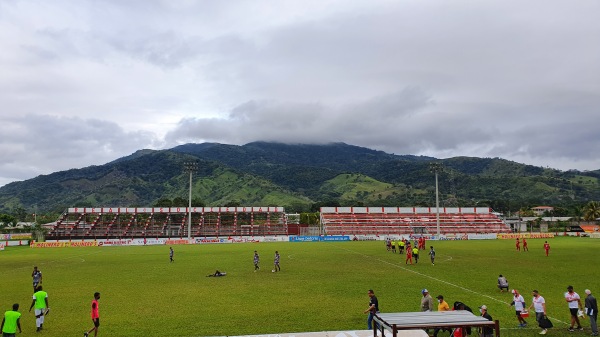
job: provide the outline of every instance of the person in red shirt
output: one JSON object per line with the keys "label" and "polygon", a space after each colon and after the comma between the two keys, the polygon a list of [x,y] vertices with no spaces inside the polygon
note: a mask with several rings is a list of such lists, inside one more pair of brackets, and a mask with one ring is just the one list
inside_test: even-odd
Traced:
{"label": "person in red shirt", "polygon": [[87,337],[93,330],[94,332],[94,336],[97,336],[100,323],[99,316],[99,305],[98,301],[100,298],[100,294],[101,293],[98,292],[94,293],[94,300],[92,301],[91,308],[91,317],[94,324],[93,328],[86,332],[84,332],[84,336]]}
{"label": "person in red shirt", "polygon": [[405,264],[408,264],[409,260],[411,265],[413,264],[412,259],[412,250],[410,245],[411,244],[407,245],[406,253],[406,257]]}
{"label": "person in red shirt", "polygon": [[519,251],[520,251],[520,242],[518,237],[516,240],[516,250]]}
{"label": "person in red shirt", "polygon": [[544,248],[546,256],[550,255],[549,254],[550,246],[547,241],[545,241],[544,246]]}
{"label": "person in red shirt", "polygon": [[525,238],[524,237],[522,241],[523,247],[523,251],[528,251],[528,246],[527,242]]}

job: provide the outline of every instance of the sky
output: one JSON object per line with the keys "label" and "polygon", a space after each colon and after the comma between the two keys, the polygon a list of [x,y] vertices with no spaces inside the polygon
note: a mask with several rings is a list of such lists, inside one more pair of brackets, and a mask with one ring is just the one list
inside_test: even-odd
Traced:
{"label": "sky", "polygon": [[103,164],[142,149],[163,149],[186,143],[214,142],[240,145],[255,141],[316,144],[342,142],[398,154],[426,155],[441,158],[460,156],[497,157],[528,164],[559,169],[600,170],[600,2],[596,0],[555,1],[369,0],[338,0],[264,1],[258,0],[190,1],[186,0],[42,1],[0,0],[0,185],[58,171]]}

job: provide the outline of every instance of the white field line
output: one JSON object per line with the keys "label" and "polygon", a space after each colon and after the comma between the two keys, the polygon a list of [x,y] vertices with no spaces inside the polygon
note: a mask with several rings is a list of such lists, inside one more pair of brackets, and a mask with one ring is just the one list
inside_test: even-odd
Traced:
{"label": "white field line", "polygon": [[[388,261],[373,257],[359,252],[344,248],[341,247],[339,248],[355,254],[387,264],[395,267],[418,275],[438,282],[458,288],[466,292],[469,292],[489,299],[501,303],[506,304],[506,301],[500,300],[491,296],[484,294],[478,292],[468,288],[463,287],[457,284],[452,283],[426,274],[424,274],[412,269],[404,267],[400,264],[393,263]],[[569,323],[560,320],[550,316],[547,317],[564,324],[569,326]]]}

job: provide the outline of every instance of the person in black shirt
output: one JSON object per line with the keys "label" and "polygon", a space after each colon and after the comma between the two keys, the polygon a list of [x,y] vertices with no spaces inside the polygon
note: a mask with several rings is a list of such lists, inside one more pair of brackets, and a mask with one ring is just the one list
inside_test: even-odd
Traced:
{"label": "person in black shirt", "polygon": [[[486,326],[486,327],[481,328],[482,332],[481,336],[484,337],[493,337],[494,331],[494,329]],[[490,321],[494,320],[493,319],[489,313],[488,313],[486,305],[481,305],[483,306],[479,307],[481,314],[481,316],[489,320]]]}
{"label": "person in black shirt", "polygon": [[[379,313],[378,300],[374,293],[372,289],[368,290],[368,295],[370,298],[369,304],[369,308],[364,311],[364,313],[368,313],[368,329],[372,331],[372,326],[373,316],[377,313]],[[378,325],[376,324],[376,325],[378,329]]]}

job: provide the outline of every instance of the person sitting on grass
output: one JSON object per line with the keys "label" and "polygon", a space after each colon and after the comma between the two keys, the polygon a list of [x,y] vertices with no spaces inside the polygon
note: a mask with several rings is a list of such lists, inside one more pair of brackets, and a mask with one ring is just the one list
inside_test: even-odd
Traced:
{"label": "person sitting on grass", "polygon": [[209,277],[217,277],[226,276],[227,273],[225,272],[219,272],[221,271],[216,270],[214,274],[210,274],[206,276]]}

